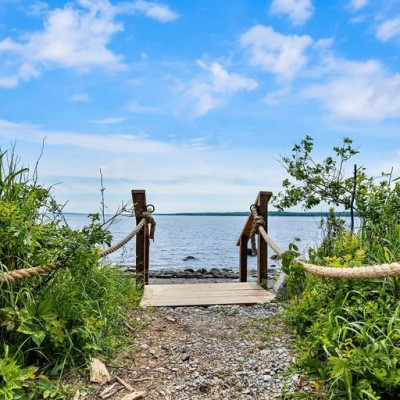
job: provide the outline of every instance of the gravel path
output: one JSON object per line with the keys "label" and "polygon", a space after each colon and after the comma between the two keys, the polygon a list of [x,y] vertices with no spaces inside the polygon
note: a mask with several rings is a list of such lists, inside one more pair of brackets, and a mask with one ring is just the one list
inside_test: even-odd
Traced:
{"label": "gravel path", "polygon": [[[280,314],[283,309],[279,304],[273,302],[268,304],[255,306],[214,306],[206,308],[160,308],[153,311],[136,312],[135,317],[144,327],[138,331],[136,345],[120,357],[117,369],[109,365],[110,370],[138,390],[146,391],[145,400],[221,399],[271,399],[280,398],[285,389],[295,390],[299,376],[284,375],[283,371],[293,361],[294,355],[290,348],[291,340],[282,323]],[[110,399],[121,399],[125,393],[123,389]]]}

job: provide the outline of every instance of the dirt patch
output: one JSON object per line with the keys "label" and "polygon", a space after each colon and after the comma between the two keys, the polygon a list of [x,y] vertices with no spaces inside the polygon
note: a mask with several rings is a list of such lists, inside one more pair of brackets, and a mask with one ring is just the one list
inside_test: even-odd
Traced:
{"label": "dirt patch", "polygon": [[[283,372],[293,359],[290,336],[285,331],[280,315],[282,308],[279,304],[273,302],[265,305],[251,306],[214,306],[206,308],[195,307],[189,308],[162,308],[151,311],[135,311],[135,316],[142,324],[143,328],[136,333],[137,339],[134,346],[124,351],[115,362],[106,364],[112,375],[121,378],[139,392],[144,391],[146,400],[221,399],[271,399],[279,397],[285,388],[295,389],[298,376],[284,376]],[[129,391],[121,384],[115,386],[116,392],[108,398],[112,400],[121,399]],[[104,385],[88,398],[99,399],[98,394],[108,385]]]}

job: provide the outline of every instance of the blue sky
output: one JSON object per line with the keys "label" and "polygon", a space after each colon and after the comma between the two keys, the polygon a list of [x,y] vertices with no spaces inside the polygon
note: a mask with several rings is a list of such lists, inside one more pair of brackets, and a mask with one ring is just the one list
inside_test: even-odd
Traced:
{"label": "blue sky", "polygon": [[277,160],[307,134],[315,138],[317,155],[323,157],[346,136],[351,137],[361,153],[356,162],[365,165],[372,176],[393,169],[400,176],[400,1],[351,0],[330,2],[313,0],[217,0],[156,2],[143,0],[126,1],[108,0],[40,1],[0,0],[0,144],[3,150],[16,141],[18,152],[25,164],[33,165],[45,140],[45,147],[39,170],[42,181],[49,185],[56,184],[56,197],[61,202],[68,201],[66,211],[95,212],[99,209],[101,168],[104,175],[106,200],[110,213],[123,201],[128,201],[131,189],[147,189],[149,201],[156,204],[158,212],[247,210],[259,190],[279,191],[285,172]]}

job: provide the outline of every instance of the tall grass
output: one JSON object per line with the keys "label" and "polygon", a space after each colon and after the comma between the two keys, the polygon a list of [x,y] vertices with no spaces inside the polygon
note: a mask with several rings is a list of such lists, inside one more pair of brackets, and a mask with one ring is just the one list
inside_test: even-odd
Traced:
{"label": "tall grass", "polygon": [[8,399],[41,398],[52,394],[52,398],[64,398],[68,394],[62,389],[55,391],[47,377],[60,376],[69,368],[83,369],[91,356],[100,352],[109,357],[123,342],[123,319],[127,319],[126,308],[136,306],[139,296],[130,280],[122,275],[118,269],[99,264],[97,244],[110,244],[111,234],[103,229],[96,214],[91,215],[88,225],[80,230],[72,230],[66,223],[59,206],[48,189],[38,183],[35,173],[31,175],[29,169],[20,167],[13,151],[0,153],[0,271],[8,271],[56,262],[61,267],[50,275],[0,283],[0,398]]}
{"label": "tall grass", "polygon": [[[297,336],[297,347],[299,352],[298,369],[313,382],[315,390],[314,397],[324,399],[347,399],[351,400],[370,399],[392,400],[400,399],[400,325],[399,278],[391,278],[378,280],[356,280],[323,278],[304,273],[296,264],[286,260],[284,267],[289,274],[290,301],[286,313],[286,321],[292,325]],[[354,234],[343,229],[331,229],[334,234],[326,238],[319,248],[309,251],[310,262],[338,268],[392,262],[400,260],[400,237],[399,214],[395,212],[399,203],[399,186],[398,184],[379,206],[374,202],[373,224],[370,219],[365,219],[358,233]],[[287,398],[300,398],[301,394],[293,394]],[[331,217],[330,224],[341,225]]]}

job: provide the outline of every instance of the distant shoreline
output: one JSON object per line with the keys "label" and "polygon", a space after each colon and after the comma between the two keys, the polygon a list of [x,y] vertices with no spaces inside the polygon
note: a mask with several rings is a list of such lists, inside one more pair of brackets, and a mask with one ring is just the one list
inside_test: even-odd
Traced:
{"label": "distant shoreline", "polygon": [[[154,216],[210,216],[248,216],[250,212],[201,212],[197,213],[155,213]],[[292,217],[327,217],[329,214],[329,212],[287,212],[273,211],[269,211],[268,214],[269,216]],[[335,217],[350,217],[350,212],[335,212]],[[86,216],[89,214],[83,213],[66,212],[65,215],[82,215]]]}
{"label": "distant shoreline", "polygon": [[[198,213],[163,213],[155,214],[153,215],[172,216],[248,216],[250,212],[200,212]],[[329,212],[289,212],[269,211],[268,214],[270,216],[275,216],[290,217],[294,216],[307,217],[325,217],[329,215]],[[335,216],[340,217],[350,217],[350,212],[335,212]]]}

